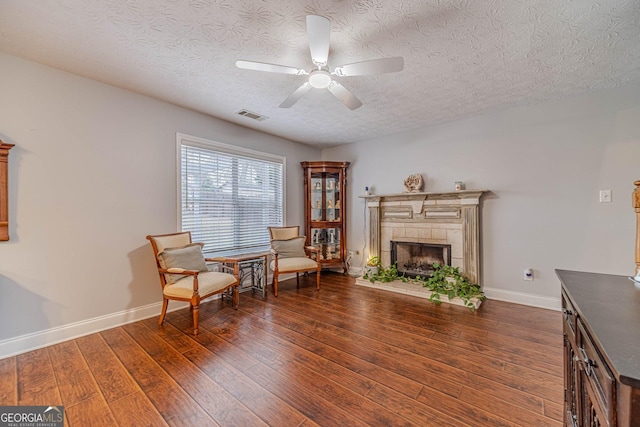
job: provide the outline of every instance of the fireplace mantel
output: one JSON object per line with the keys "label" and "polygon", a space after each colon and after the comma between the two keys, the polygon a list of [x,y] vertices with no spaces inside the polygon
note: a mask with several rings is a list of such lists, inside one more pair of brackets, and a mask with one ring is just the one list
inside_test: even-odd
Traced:
{"label": "fireplace mantel", "polygon": [[480,284],[480,227],[479,212],[481,196],[489,191],[480,189],[448,192],[429,192],[388,194],[360,196],[366,201],[368,209],[369,229],[368,241],[369,249],[369,256],[379,256],[383,265],[389,266],[390,261],[390,240],[426,243],[445,243],[451,245],[453,254],[452,265],[458,267],[472,282]]}
{"label": "fireplace mantel", "polygon": [[368,201],[378,201],[382,200],[391,201],[414,200],[425,200],[430,199],[434,200],[441,199],[475,199],[479,200],[483,194],[490,191],[485,189],[481,189],[479,190],[463,190],[448,192],[430,192],[408,193],[399,193],[375,195],[358,196]]}

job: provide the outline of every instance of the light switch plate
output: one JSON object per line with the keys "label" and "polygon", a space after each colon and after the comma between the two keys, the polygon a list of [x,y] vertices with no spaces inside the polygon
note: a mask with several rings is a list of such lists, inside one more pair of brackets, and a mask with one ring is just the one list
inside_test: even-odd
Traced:
{"label": "light switch plate", "polygon": [[599,195],[599,201],[602,203],[608,203],[612,201],[612,194],[611,190],[600,190]]}

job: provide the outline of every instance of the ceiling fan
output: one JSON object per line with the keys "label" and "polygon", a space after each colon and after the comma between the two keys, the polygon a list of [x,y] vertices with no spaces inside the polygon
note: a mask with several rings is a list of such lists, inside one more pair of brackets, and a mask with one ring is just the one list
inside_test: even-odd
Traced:
{"label": "ceiling fan", "polygon": [[333,79],[331,75],[340,76],[352,76],[373,75],[401,71],[405,65],[402,57],[383,58],[348,64],[336,67],[331,71],[327,65],[329,49],[331,26],[330,20],[322,16],[308,15],[306,19],[309,44],[312,60],[315,68],[308,72],[306,70],[293,67],[260,62],[241,60],[236,61],[236,67],[244,69],[299,75],[309,75],[308,81],[304,83],[293,92],[280,104],[279,108],[289,108],[313,88],[321,89],[326,88],[349,109],[354,110],[362,106],[362,102],[352,93],[337,81]]}

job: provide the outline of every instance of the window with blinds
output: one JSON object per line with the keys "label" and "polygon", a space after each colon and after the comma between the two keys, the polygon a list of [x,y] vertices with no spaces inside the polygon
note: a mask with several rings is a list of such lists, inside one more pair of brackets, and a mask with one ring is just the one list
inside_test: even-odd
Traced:
{"label": "window with blinds", "polygon": [[178,134],[179,164],[179,225],[183,231],[191,231],[193,241],[205,243],[204,249],[205,253],[220,255],[261,250],[269,246],[270,242],[267,226],[282,226],[284,211],[284,172],[285,158],[184,135]]}

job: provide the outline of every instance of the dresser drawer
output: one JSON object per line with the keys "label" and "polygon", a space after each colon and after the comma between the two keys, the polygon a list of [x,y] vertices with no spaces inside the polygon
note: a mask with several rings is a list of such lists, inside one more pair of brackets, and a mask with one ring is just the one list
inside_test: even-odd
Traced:
{"label": "dresser drawer", "polygon": [[578,319],[579,342],[578,355],[580,368],[584,372],[586,380],[594,394],[593,398],[602,411],[608,425],[613,425],[615,406],[614,396],[615,380],[609,368],[600,354],[596,346],[586,330],[581,319]]}

